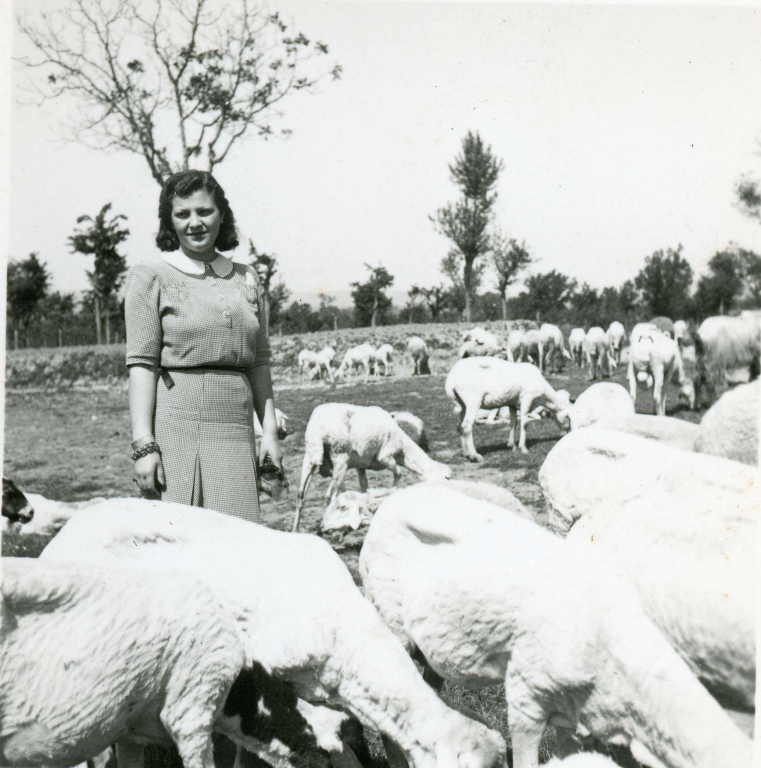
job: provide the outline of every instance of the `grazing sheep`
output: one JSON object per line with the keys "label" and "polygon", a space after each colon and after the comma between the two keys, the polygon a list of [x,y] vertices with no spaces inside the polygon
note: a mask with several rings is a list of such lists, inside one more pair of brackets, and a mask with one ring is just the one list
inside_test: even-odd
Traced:
{"label": "grazing sheep", "polygon": [[545,366],[555,372],[561,372],[563,368],[563,358],[572,359],[571,355],[565,347],[563,334],[558,326],[546,323],[541,326],[539,333],[539,341],[540,371],[544,372]]}
{"label": "grazing sheep", "polygon": [[656,326],[664,335],[674,340],[675,332],[674,323],[670,318],[663,316],[659,316],[650,320],[649,324]]}
{"label": "grazing sheep", "polygon": [[703,391],[707,392],[712,402],[715,397],[715,378],[719,375],[725,375],[729,371],[740,368],[748,368],[750,381],[758,378],[761,366],[759,359],[761,352],[761,319],[756,313],[744,312],[738,317],[718,316],[708,318],[699,326],[695,340],[697,374],[695,383],[697,404],[701,402]]}
{"label": "grazing sheep", "polygon": [[761,384],[757,380],[752,383],[741,385],[725,393],[706,413],[701,420],[695,442],[695,450],[701,453],[718,456],[755,466],[759,466],[759,416],[761,409],[759,388]]}
{"label": "grazing sheep", "polygon": [[285,533],[197,507],[135,499],[110,500],[75,517],[45,550],[42,557],[87,563],[128,562],[136,567],[160,570],[168,568],[197,575],[214,591],[241,631],[246,653],[283,681],[292,684],[295,694],[308,702],[320,703],[352,713],[366,726],[380,731],[387,743],[397,745],[413,767],[505,768],[505,744],[499,734],[447,707],[423,680],[403,648],[357,589],[345,565],[326,542],[315,536]]}
{"label": "grazing sheep", "polygon": [[678,320],[674,322],[674,339],[678,344],[681,352],[687,341],[690,339],[690,333],[688,323],[683,320]]}
{"label": "grazing sheep", "polygon": [[321,376],[323,371],[326,373],[331,383],[333,383],[333,377],[331,365],[335,355],[335,351],[331,346],[326,346],[321,351],[316,353],[306,349],[301,351],[298,356],[300,377],[307,374],[311,378],[315,378]]}
{"label": "grazing sheep", "polygon": [[463,332],[462,337],[463,342],[467,342],[471,341],[477,344],[493,348],[499,349],[501,348],[501,344],[495,335],[488,331],[480,327],[477,327]]}
{"label": "grazing sheep", "polygon": [[136,743],[174,741],[186,768],[213,768],[212,729],[233,733],[235,719],[244,713],[230,710],[224,705],[231,688],[248,685],[242,674],[245,660],[243,642],[234,621],[207,587],[191,579],[164,572],[160,581],[152,574],[133,569],[10,558],[3,558],[0,651],[0,765],[78,764],[105,750],[113,741]]}
{"label": "grazing sheep", "polygon": [[506,406],[510,408],[511,421],[508,448],[515,449],[515,430],[517,415],[520,411],[520,437],[518,447],[522,453],[526,453],[526,426],[531,411],[539,405],[545,406],[563,429],[568,429],[570,401],[568,393],[563,390],[556,392],[546,381],[540,371],[527,363],[515,363],[494,359],[476,358],[458,361],[448,374],[445,385],[446,393],[455,403],[455,410],[459,419],[458,429],[463,454],[472,461],[482,461],[483,457],[475,449],[472,430],[480,408],[491,409]]}
{"label": "grazing sheep", "polygon": [[584,428],[601,421],[605,421],[606,425],[615,424],[625,421],[628,417],[634,414],[634,405],[625,388],[618,384],[610,382],[600,382],[592,385],[579,395],[572,408],[570,414],[571,430]]}
{"label": "grazing sheep", "polygon": [[353,373],[359,366],[363,366],[365,371],[365,377],[364,384],[369,381],[371,370],[371,363],[374,357],[375,351],[374,347],[370,344],[363,344],[351,348],[346,352],[342,361],[335,374],[335,378],[347,377],[349,373]]}
{"label": "grazing sheep", "polygon": [[637,389],[637,381],[653,377],[653,398],[657,415],[665,416],[666,386],[673,378],[680,387],[680,397],[686,398],[691,408],[695,406],[695,393],[693,382],[686,376],[677,342],[662,333],[653,331],[649,333],[643,330],[636,339],[632,341],[629,352],[628,377],[632,401],[636,403]]}
{"label": "grazing sheep", "polygon": [[493,357],[499,355],[502,351],[500,347],[479,343],[470,339],[462,344],[458,352],[458,359],[464,359],[474,357],[482,357],[489,356]]}
{"label": "grazing sheep", "polygon": [[394,349],[391,344],[386,343],[382,345],[376,350],[374,352],[372,361],[376,372],[379,376],[379,366],[382,364],[384,368],[384,377],[389,375],[389,369],[392,363],[392,360]]}
{"label": "grazing sheep", "polygon": [[685,487],[700,495],[722,494],[740,499],[760,483],[759,470],[729,460],[676,449],[638,436],[596,427],[573,431],[564,437],[551,449],[539,471],[539,483],[547,505],[551,527],[558,534],[565,535],[577,519],[614,500],[618,504],[648,492],[678,492]]}
{"label": "grazing sheep", "polygon": [[587,332],[585,340],[585,355],[587,363],[590,369],[590,381],[594,381],[597,377],[598,365],[600,372],[601,378],[609,378],[608,359],[608,346],[606,333],[600,326],[594,326]]}
{"label": "grazing sheep", "polygon": [[327,403],[317,406],[313,411],[305,431],[305,451],[293,530],[297,531],[308,488],[314,472],[318,470],[323,477],[333,477],[327,492],[328,503],[332,502],[342,487],[346,473],[351,468],[357,469],[361,491],[367,491],[366,470],[389,469],[393,474],[393,485],[398,485],[401,465],[423,478],[450,477],[452,472],[448,467],[428,457],[424,451],[409,438],[388,412],[377,406],[360,406],[338,403]]}
{"label": "grazing sheep", "polygon": [[569,345],[571,354],[578,368],[582,368],[584,361],[584,354],[586,339],[586,333],[583,328],[579,328],[577,327],[572,330],[569,336]]}
{"label": "grazing sheep", "polygon": [[538,329],[530,329],[525,332],[525,353],[528,360],[534,363],[538,366],[540,358],[540,338]]}
{"label": "grazing sheep", "polygon": [[390,414],[394,420],[411,439],[428,454],[430,450],[428,439],[422,419],[407,411],[397,412],[399,411]]}
{"label": "grazing sheep", "polygon": [[537,768],[539,744],[547,725],[555,725],[562,749],[575,734],[630,747],[635,759],[655,768],[714,768],[718,765],[749,765],[752,744],[737,729],[642,610],[633,588],[612,568],[591,554],[581,555],[542,528],[486,502],[467,497],[444,486],[402,488],[383,502],[370,525],[360,556],[360,572],[365,593],[410,653],[416,652],[439,677],[473,689],[504,683],[515,768]]}
{"label": "grazing sheep", "polygon": [[626,334],[624,326],[618,321],[613,321],[610,325],[606,333],[608,348],[608,355],[611,366],[614,370],[620,364],[623,344]]}
{"label": "grazing sheep", "polygon": [[429,352],[425,341],[421,337],[413,336],[408,339],[407,346],[408,350],[412,356],[414,369],[412,375],[426,375],[431,373],[429,363]]}
{"label": "grazing sheep", "polygon": [[526,354],[526,337],[524,331],[520,329],[514,329],[509,332],[506,350],[507,360],[511,362],[524,362]]}
{"label": "grazing sheep", "polygon": [[640,496],[620,504],[608,498],[576,522],[565,542],[586,557],[592,553],[606,557],[623,571],[638,592],[644,611],[658,627],[694,673],[723,706],[747,712],[754,711],[756,667],[755,630],[759,592],[757,587],[758,517],[761,512],[758,492],[753,489],[734,495],[702,487],[696,494],[688,485],[671,492],[643,490]]}
{"label": "grazing sheep", "polygon": [[3,477],[2,482],[2,514],[0,530],[6,529],[15,523],[21,525],[30,522],[34,516],[34,509],[27,498],[11,479]]}

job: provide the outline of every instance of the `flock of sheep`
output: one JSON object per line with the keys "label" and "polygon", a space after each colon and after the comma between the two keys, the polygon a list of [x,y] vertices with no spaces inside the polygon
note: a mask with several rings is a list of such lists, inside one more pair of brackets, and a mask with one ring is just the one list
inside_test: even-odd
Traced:
{"label": "flock of sheep", "polygon": [[[557,326],[511,332],[505,347],[483,328],[469,331],[444,385],[456,411],[463,455],[478,462],[472,427],[509,409],[509,447],[526,451],[526,424],[550,416],[567,432],[550,451],[539,472],[549,530],[506,487],[452,479],[452,469],[428,455],[424,424],[414,414],[340,403],[318,405],[308,421],[294,532],[314,473],[331,478],[322,531],[368,526],[360,558],[361,592],[329,544],[317,536],[276,531],[203,509],[139,499],[97,499],[71,506],[22,492],[3,479],[3,521],[18,530],[60,529],[38,560],[3,558],[0,578],[0,766],[71,765],[90,760],[116,743],[120,768],[141,765],[144,743],[175,743],[186,768],[213,768],[211,734],[218,731],[277,768],[358,768],[367,755],[355,721],[380,733],[391,768],[506,768],[506,744],[474,712],[449,708],[437,694],[446,680],[473,689],[504,683],[514,768],[537,767],[540,741],[548,725],[557,729],[555,768],[606,768],[609,758],[579,748],[621,744],[650,768],[750,767],[753,744],[725,711],[754,712],[758,485],[759,381],[728,389],[697,425],[665,416],[665,384],[673,378],[694,407],[696,386],[685,375],[681,355],[688,329],[659,320],[632,329],[628,354],[630,391],[612,382],[595,382],[575,401],[546,382],[544,372],[585,356],[592,377],[622,363],[623,325],[571,333],[568,348]],[[701,387],[713,368],[758,367],[759,317],[750,314],[734,324],[703,324],[694,336]],[[340,377],[361,366],[366,377],[390,368],[393,350],[363,345],[348,351],[334,372],[332,348],[298,356],[303,376]],[[430,372],[425,340],[414,336],[408,343],[416,374]],[[653,387],[656,416],[634,413],[639,385]],[[394,487],[368,489],[366,470],[391,470]],[[346,472],[357,469],[360,492],[341,492]],[[401,466],[418,476],[420,483],[398,490]]]}

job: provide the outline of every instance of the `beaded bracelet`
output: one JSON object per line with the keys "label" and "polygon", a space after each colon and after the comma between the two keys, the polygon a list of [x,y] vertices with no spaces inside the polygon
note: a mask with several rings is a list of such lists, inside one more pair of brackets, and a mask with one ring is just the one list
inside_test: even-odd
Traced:
{"label": "beaded bracelet", "polygon": [[132,456],[132,460],[135,461],[148,455],[154,453],[161,453],[159,445],[155,442],[150,442],[143,447],[133,451]]}

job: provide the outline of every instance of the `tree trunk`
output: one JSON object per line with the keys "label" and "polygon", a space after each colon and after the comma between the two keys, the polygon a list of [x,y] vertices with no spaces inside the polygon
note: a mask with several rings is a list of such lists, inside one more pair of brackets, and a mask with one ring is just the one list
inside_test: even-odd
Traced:
{"label": "tree trunk", "polygon": [[502,316],[502,321],[507,321],[508,317],[507,300],[505,294],[502,294],[501,298]]}
{"label": "tree trunk", "polygon": [[96,335],[96,343],[100,346],[102,342],[101,333],[100,304],[98,296],[96,294],[94,304],[95,315]]}
{"label": "tree trunk", "polygon": [[19,333],[17,328],[15,328],[13,333],[14,343],[14,349],[18,350],[19,346]]}
{"label": "tree trunk", "polygon": [[471,286],[473,259],[469,259],[466,255],[463,272],[463,284],[465,304],[464,315],[464,319],[467,323],[472,321],[472,303]]}
{"label": "tree trunk", "polygon": [[61,347],[63,346],[62,339],[62,330],[60,329],[58,329],[58,334],[57,332],[58,338],[58,346]]}
{"label": "tree trunk", "polygon": [[111,344],[110,321],[110,315],[111,313],[107,311],[105,314],[105,320],[106,340],[106,344],[109,345]]}
{"label": "tree trunk", "polygon": [[338,321],[336,313],[335,315],[334,313],[333,318],[334,331],[337,331],[338,329]]}

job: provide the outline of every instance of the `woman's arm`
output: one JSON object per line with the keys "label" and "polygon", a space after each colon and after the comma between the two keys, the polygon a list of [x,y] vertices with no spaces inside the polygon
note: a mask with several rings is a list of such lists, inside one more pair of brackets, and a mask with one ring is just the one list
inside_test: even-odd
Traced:
{"label": "woman's arm", "polygon": [[263,434],[260,449],[259,464],[268,454],[275,465],[282,469],[282,452],[278,438],[274,398],[272,384],[271,373],[269,365],[260,365],[246,371],[252,390],[254,408],[262,426]]}
{"label": "woman's arm", "polygon": [[[129,403],[132,425],[132,433],[133,441],[152,442],[154,438],[153,429],[157,374],[157,369],[151,366],[135,364],[129,367]],[[158,486],[165,486],[165,478],[160,453],[152,453],[137,460],[134,466],[134,477],[140,490],[158,491]]]}

